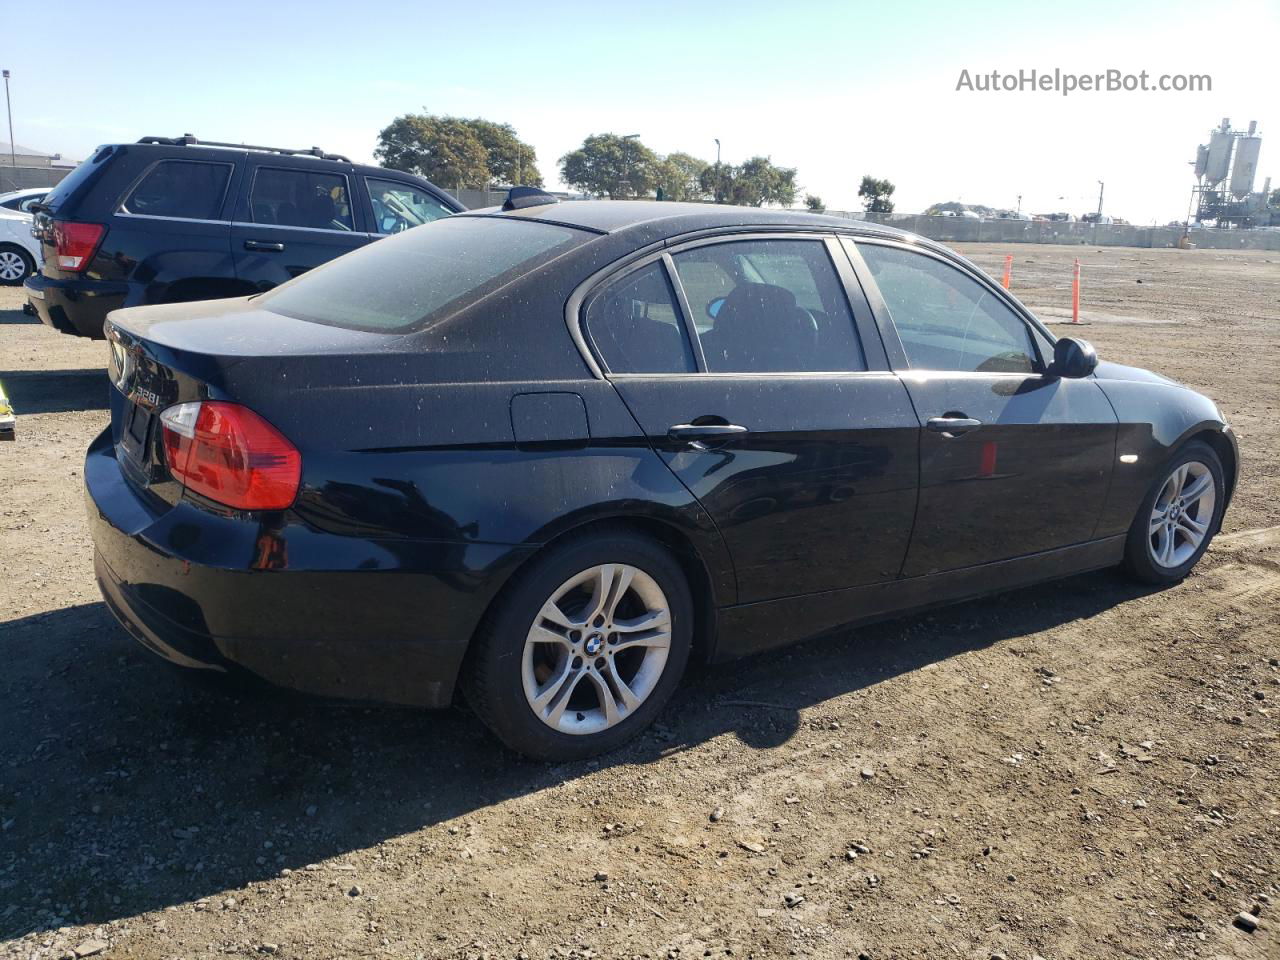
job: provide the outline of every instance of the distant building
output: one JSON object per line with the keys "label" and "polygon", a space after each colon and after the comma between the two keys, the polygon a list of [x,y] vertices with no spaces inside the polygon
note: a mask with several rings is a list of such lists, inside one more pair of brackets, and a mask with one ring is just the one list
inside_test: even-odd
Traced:
{"label": "distant building", "polygon": [[78,165],[78,161],[64,160],[60,154],[50,154],[19,144],[11,145],[7,142],[0,142],[0,192],[33,187],[53,186]]}

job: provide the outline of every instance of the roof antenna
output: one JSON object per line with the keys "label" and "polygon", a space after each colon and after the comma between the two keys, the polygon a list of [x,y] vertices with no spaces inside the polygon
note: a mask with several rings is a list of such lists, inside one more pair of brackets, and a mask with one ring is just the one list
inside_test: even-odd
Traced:
{"label": "roof antenna", "polygon": [[505,211],[509,211],[550,204],[558,202],[557,198],[547,193],[540,188],[521,186],[511,187],[501,209]]}

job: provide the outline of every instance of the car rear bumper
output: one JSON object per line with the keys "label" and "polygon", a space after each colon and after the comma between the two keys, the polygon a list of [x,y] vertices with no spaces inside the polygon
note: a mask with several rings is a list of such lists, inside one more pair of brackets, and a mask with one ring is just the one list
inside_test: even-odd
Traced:
{"label": "car rear bumper", "polygon": [[[242,668],[271,683],[312,694],[429,707],[448,706],[471,634],[496,590],[527,549],[488,544],[439,544],[416,552],[426,560],[413,569],[306,569],[306,558],[325,552],[319,538],[347,541],[328,552],[339,557],[359,556],[347,538],[281,525],[272,529],[258,519],[219,516],[184,502],[175,507],[152,505],[122,475],[108,431],[90,446],[85,465],[87,508],[96,549],[95,572],[105,602],[125,628],[148,649],[181,666],[224,671]],[[290,547],[304,560],[295,568]]]}
{"label": "car rear bumper", "polygon": [[83,278],[69,279],[54,279],[37,272],[24,281],[24,291],[30,304],[43,323],[63,333],[99,339],[104,338],[103,325],[108,312],[128,305],[129,284],[95,281]]}

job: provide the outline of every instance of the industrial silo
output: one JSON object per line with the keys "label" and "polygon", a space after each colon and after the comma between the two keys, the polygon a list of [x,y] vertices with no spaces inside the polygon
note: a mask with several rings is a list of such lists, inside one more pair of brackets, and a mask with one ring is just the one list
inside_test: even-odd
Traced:
{"label": "industrial silo", "polygon": [[1206,182],[1211,186],[1215,186],[1226,179],[1230,170],[1232,148],[1236,138],[1231,134],[1229,121],[1224,119],[1222,126],[1211,133],[1205,176]]}
{"label": "industrial silo", "polygon": [[1209,150],[1208,146],[1202,144],[1197,147],[1195,163],[1195,176],[1197,180],[1202,179],[1206,173],[1208,162]]}
{"label": "industrial silo", "polygon": [[1240,137],[1235,150],[1235,156],[1230,183],[1230,190],[1235,199],[1242,199],[1252,192],[1256,173],[1262,137],[1254,136]]}

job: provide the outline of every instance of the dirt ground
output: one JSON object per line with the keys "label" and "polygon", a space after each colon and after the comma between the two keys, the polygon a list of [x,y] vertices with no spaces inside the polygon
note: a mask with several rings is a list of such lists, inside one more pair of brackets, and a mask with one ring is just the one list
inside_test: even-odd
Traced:
{"label": "dirt ground", "polygon": [[[1155,368],[1215,397],[1238,430],[1244,457],[1241,485],[1221,536],[1197,572],[1177,588],[1153,592],[1102,572],[809,643],[689,680],[649,736],[602,760],[548,768],[505,754],[463,707],[432,714],[237,691],[169,669],[113,624],[95,590],[81,491],[82,450],[105,423],[104,345],[57,335],[22,316],[16,291],[0,291],[0,376],[19,412],[19,442],[0,446],[0,956],[387,958],[707,957],[1040,958],[1280,957],[1280,308],[1280,254],[976,245],[965,250],[997,277],[1006,251],[1015,255],[1013,291],[1047,317],[1069,308],[1071,257],[1084,261],[1085,335],[1104,357]],[[1234,924],[1240,912],[1260,910],[1254,933]]]}

